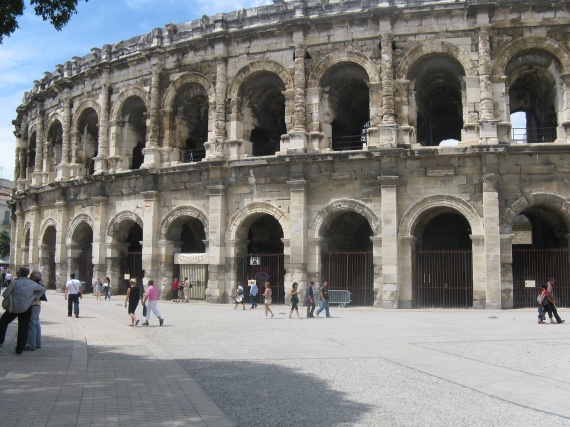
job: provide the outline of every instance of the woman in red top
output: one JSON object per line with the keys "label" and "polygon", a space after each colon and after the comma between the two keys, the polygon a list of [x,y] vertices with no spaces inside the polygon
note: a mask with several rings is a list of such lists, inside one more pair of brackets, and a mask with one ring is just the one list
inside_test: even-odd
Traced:
{"label": "woman in red top", "polygon": [[544,284],[539,295],[538,306],[538,323],[541,324],[545,323],[545,311],[549,312],[549,317],[552,317],[550,310],[548,294],[547,286],[548,285]]}
{"label": "woman in red top", "polygon": [[179,282],[178,278],[174,278],[174,280],[172,284],[172,302],[178,302],[180,301],[178,297],[179,283]]}

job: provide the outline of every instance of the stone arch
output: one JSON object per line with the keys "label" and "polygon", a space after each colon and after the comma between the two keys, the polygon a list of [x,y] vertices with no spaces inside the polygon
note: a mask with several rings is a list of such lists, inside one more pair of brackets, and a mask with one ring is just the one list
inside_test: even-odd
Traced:
{"label": "stone arch", "polygon": [[60,112],[54,112],[49,116],[45,126],[44,127],[44,141],[47,141],[50,128],[55,122],[59,122],[63,127],[63,117],[58,113]]}
{"label": "stone arch", "polygon": [[478,76],[477,66],[465,50],[449,43],[434,41],[430,42],[424,42],[416,46],[406,53],[402,58],[395,74],[397,80],[403,80],[408,78],[408,74],[412,70],[414,65],[424,57],[436,54],[446,54],[457,60],[463,68],[467,77]]}
{"label": "stone arch", "polygon": [[235,240],[239,238],[238,235],[240,228],[250,220],[251,220],[252,215],[260,216],[262,214],[266,214],[271,216],[277,220],[282,227],[283,233],[285,239],[289,238],[290,234],[290,220],[282,210],[270,203],[264,202],[253,202],[239,210],[231,216],[229,220],[225,240]]}
{"label": "stone arch", "polygon": [[364,203],[358,200],[345,198],[347,199],[338,199],[330,202],[323,206],[314,217],[308,227],[308,236],[312,238],[316,238],[320,237],[320,233],[323,225],[327,223],[335,213],[348,212],[354,212],[363,216],[368,222],[372,230],[375,237],[380,236],[382,231],[380,218],[373,209]]}
{"label": "stone arch", "polygon": [[51,218],[50,218],[45,221],[40,230],[39,237],[40,235],[40,241],[42,241],[45,233],[49,227],[53,226],[56,230],[57,232],[57,224],[55,220]]}
{"label": "stone arch", "polygon": [[456,196],[448,195],[435,195],[425,197],[411,206],[403,216],[400,222],[400,230],[399,235],[404,237],[413,235],[414,230],[422,215],[429,210],[433,208],[439,208],[446,207],[454,210],[464,216],[469,223],[472,231],[472,235],[484,235],[484,230],[482,218],[474,207],[466,201]]}
{"label": "stone arch", "polygon": [[570,51],[556,41],[546,37],[534,36],[531,36],[518,39],[503,47],[496,56],[496,61],[493,70],[493,75],[504,76],[508,64],[515,56],[530,50],[542,51],[552,56],[558,60],[562,67],[563,74],[570,74]]}
{"label": "stone arch", "polygon": [[360,65],[368,74],[370,84],[380,83],[380,71],[378,66],[368,57],[362,53],[351,51],[346,52],[332,53],[321,60],[315,67],[311,73],[308,80],[308,88],[316,88],[320,86],[320,83],[324,75],[332,68],[336,65],[349,62]]}
{"label": "stone arch", "polygon": [[130,211],[121,211],[113,216],[113,217],[108,223],[105,235],[106,235],[106,242],[111,243],[115,235],[120,231],[121,223],[125,221],[131,221],[137,224],[143,229],[143,222],[141,218],[136,214]]}
{"label": "stone arch", "polygon": [[66,238],[67,242],[71,242],[74,234],[77,228],[81,223],[85,223],[93,230],[94,226],[94,222],[91,217],[86,214],[79,214],[72,220],[68,229]]}
{"label": "stone arch", "polygon": [[90,108],[95,111],[99,120],[101,116],[101,110],[99,104],[95,101],[91,99],[88,99],[81,102],[78,106],[73,117],[72,122],[72,126],[76,128],[82,115],[85,111]]}
{"label": "stone arch", "polygon": [[239,70],[232,82],[228,91],[228,95],[232,100],[236,98],[243,82],[253,74],[263,71],[265,71],[276,74],[281,80],[285,86],[285,90],[294,90],[293,79],[290,72],[283,65],[271,60],[266,59],[264,60],[257,60],[250,63]]}
{"label": "stone arch", "polygon": [[150,111],[150,94],[142,88],[137,86],[132,86],[121,92],[118,98],[113,104],[110,115],[110,120],[117,120],[120,118],[119,115],[122,109],[125,102],[131,97],[136,96],[142,99],[145,105],[147,111]]}
{"label": "stone arch", "polygon": [[190,72],[180,77],[169,86],[163,98],[163,109],[171,109],[175,98],[181,88],[185,85],[191,83],[195,83],[201,85],[206,90],[208,97],[210,103],[215,103],[215,88],[211,81],[203,74],[195,72]]}
{"label": "stone arch", "polygon": [[207,215],[204,212],[197,208],[192,206],[181,206],[177,207],[166,215],[161,222],[159,229],[158,241],[166,240],[167,233],[170,227],[178,218],[183,217],[191,217],[196,219],[200,221],[204,228],[206,235],[208,235],[208,230],[209,224]]}
{"label": "stone arch", "polygon": [[570,201],[569,201],[558,195],[553,193],[534,193],[519,198],[507,208],[501,220],[500,225],[501,234],[507,234],[511,233],[514,219],[526,209],[530,207],[539,205],[548,207],[560,213],[568,229],[570,229]]}

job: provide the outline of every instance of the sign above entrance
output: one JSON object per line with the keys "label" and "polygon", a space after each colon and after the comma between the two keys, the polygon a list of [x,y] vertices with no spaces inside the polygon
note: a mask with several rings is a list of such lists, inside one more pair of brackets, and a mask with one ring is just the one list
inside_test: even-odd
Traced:
{"label": "sign above entrance", "polygon": [[194,265],[209,264],[208,255],[205,253],[174,253],[174,264],[187,265]]}

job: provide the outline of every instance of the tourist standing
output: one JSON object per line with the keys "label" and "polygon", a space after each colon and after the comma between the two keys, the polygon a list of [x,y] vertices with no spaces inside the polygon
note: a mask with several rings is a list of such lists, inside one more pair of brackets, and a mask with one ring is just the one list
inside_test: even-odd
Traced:
{"label": "tourist standing", "polygon": [[256,281],[252,281],[251,283],[252,283],[250,287],[250,301],[251,305],[250,309],[253,309],[257,307],[256,297],[259,291],[258,287],[257,286]]}
{"label": "tourist standing", "polygon": [[324,281],[320,290],[321,296],[321,305],[319,309],[318,309],[316,313],[316,317],[319,317],[319,314],[324,310],[325,310],[327,319],[328,318],[332,316],[330,316],[329,307],[329,291],[328,282]]}
{"label": "tourist standing", "polygon": [[[32,310],[29,325],[27,344],[24,350],[27,351],[32,351],[41,348],[41,326],[40,322],[41,302],[44,301],[48,302],[44,292],[41,298],[33,303],[31,308]],[[30,273],[29,278],[43,287],[42,277],[41,272],[35,270]]]}
{"label": "tourist standing", "polygon": [[111,286],[110,279],[107,275],[103,280],[103,289],[105,293],[105,300],[109,299],[110,301],[111,297],[110,294],[110,290]]}
{"label": "tourist standing", "polygon": [[241,303],[243,308],[243,310],[245,310],[244,291],[244,289],[242,285],[242,282],[238,282],[238,283],[235,294],[235,305],[234,310],[236,309],[239,303]]}
{"label": "tourist standing", "polygon": [[130,286],[127,291],[125,302],[125,309],[128,303],[128,313],[131,318],[131,324],[128,326],[137,326],[139,322],[139,319],[137,319],[135,312],[141,297],[140,291],[138,287],[137,282],[135,278],[130,278]]}
{"label": "tourist standing", "polygon": [[269,282],[265,282],[265,290],[263,294],[264,298],[265,313],[265,317],[263,318],[267,319],[268,317],[268,313],[271,313],[271,318],[273,318],[274,314],[270,308],[270,304],[272,303],[272,291],[270,287],[270,283]]}
{"label": "tourist standing", "polygon": [[314,318],[315,302],[314,297],[314,293],[313,289],[314,283],[315,282],[311,281],[308,286],[306,292],[305,302],[307,306],[307,318]]}
{"label": "tourist standing", "polygon": [[70,280],[66,283],[65,294],[65,298],[68,302],[68,317],[72,317],[72,307],[76,318],[80,317],[79,316],[79,300],[82,299],[82,290],[80,281],[75,279],[75,273],[70,273]]}
{"label": "tourist standing", "polygon": [[179,282],[178,278],[174,278],[173,282],[172,283],[172,302],[179,302],[179,296],[178,298],[179,288]]}
{"label": "tourist standing", "polygon": [[101,293],[103,285],[101,280],[99,276],[95,281],[94,286],[94,291],[96,295],[96,300],[100,300],[101,298]]}
{"label": "tourist standing", "polygon": [[298,305],[299,301],[298,296],[298,284],[299,283],[295,282],[292,284],[292,288],[290,291],[291,299],[291,303],[292,305],[290,313],[289,318],[292,318],[293,311],[295,311],[299,319],[301,318],[299,314]]}
{"label": "tourist standing", "polygon": [[16,354],[22,354],[26,346],[29,329],[29,322],[32,310],[32,304],[45,294],[45,289],[40,285],[28,278],[29,269],[25,267],[20,267],[17,272],[17,278],[11,281],[11,285],[6,289],[3,295],[5,301],[11,297],[11,303],[0,318],[0,347],[3,347],[6,333],[8,325],[16,318],[18,318],[18,328],[16,350]]}
{"label": "tourist standing", "polygon": [[150,315],[152,311],[155,316],[159,319],[159,325],[162,326],[165,320],[162,318],[157,306],[157,304],[159,297],[159,293],[158,289],[154,286],[154,280],[148,280],[148,286],[143,302],[143,304],[147,303],[147,312],[146,319],[143,325],[149,326]]}

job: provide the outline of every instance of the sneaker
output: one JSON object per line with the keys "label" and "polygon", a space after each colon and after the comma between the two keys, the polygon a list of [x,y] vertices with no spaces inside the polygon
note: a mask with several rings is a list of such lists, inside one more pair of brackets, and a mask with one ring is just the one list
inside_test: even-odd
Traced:
{"label": "sneaker", "polygon": [[142,323],[143,326],[149,326],[149,322],[148,321],[144,321],[146,322]]}
{"label": "sneaker", "polygon": [[545,322],[543,320],[539,319],[538,322],[538,324],[544,324]]}
{"label": "sneaker", "polygon": [[562,320],[558,321],[558,324],[561,324],[565,322],[565,320],[561,319]]}
{"label": "sneaker", "polygon": [[162,326],[163,326],[164,320],[163,318],[159,318],[159,325]]}
{"label": "sneaker", "polygon": [[272,319],[274,317],[274,313],[272,313],[271,316]]}
{"label": "sneaker", "polygon": [[78,318],[80,316],[77,314],[75,314],[75,317]]}

